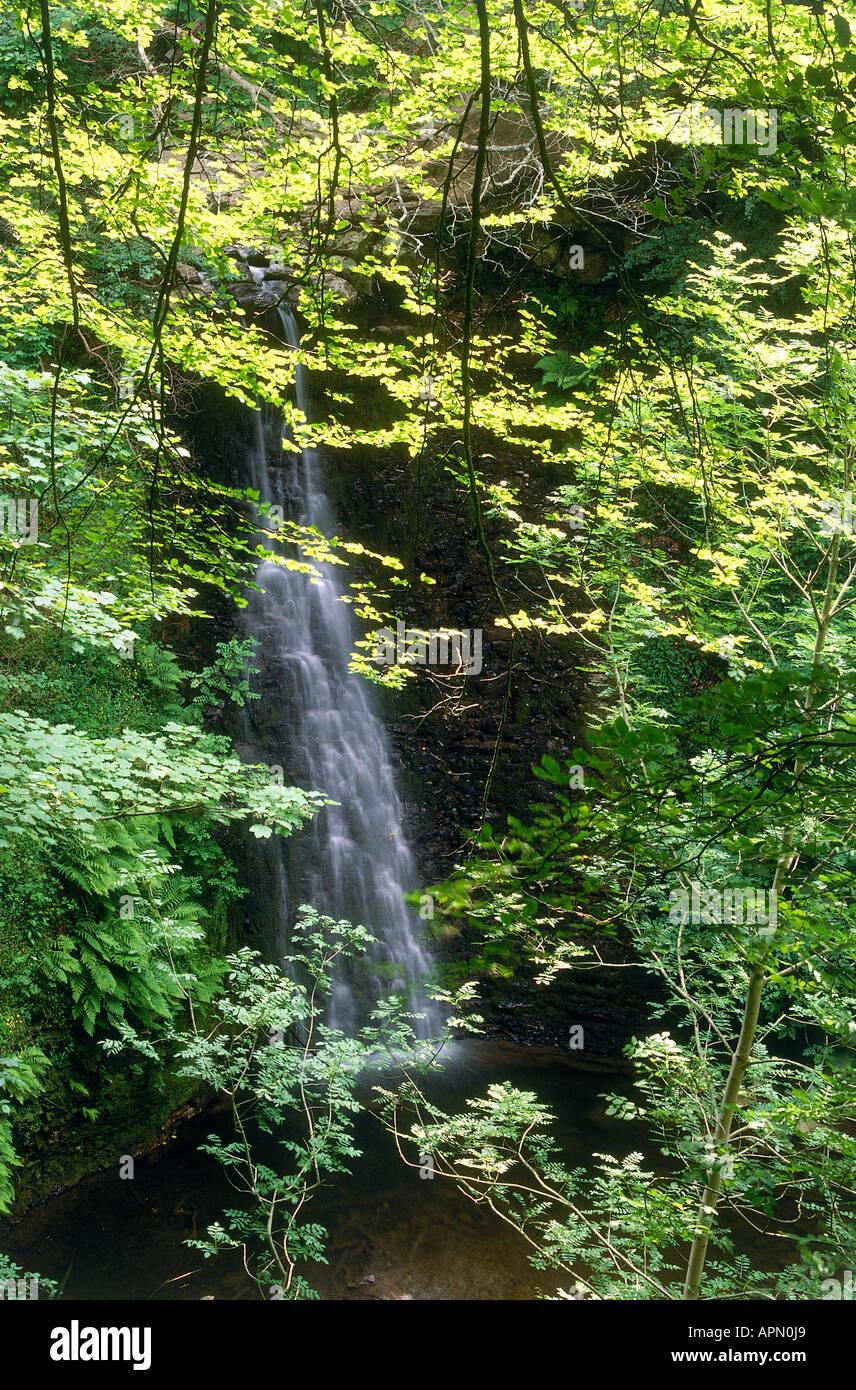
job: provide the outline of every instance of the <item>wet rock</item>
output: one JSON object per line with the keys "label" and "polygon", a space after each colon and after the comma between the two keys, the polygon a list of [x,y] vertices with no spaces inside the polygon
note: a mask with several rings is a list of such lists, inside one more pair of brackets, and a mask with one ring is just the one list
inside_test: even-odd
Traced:
{"label": "wet rock", "polygon": [[264,281],[280,281],[296,283],[296,278],[293,270],[282,265],[276,264],[271,264],[266,267],[264,271]]}
{"label": "wet rock", "polygon": [[268,257],[254,248],[237,244],[226,248],[226,254],[232,258],[240,261],[249,266],[261,268],[267,267],[270,263]]}
{"label": "wet rock", "polygon": [[239,305],[259,313],[285,305],[294,305],[298,296],[298,286],[277,280],[254,279],[229,282],[226,288]]}

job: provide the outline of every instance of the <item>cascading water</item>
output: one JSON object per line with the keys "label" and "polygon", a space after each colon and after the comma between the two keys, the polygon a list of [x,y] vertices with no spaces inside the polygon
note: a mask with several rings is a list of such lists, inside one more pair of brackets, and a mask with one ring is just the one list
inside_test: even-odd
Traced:
{"label": "cascading water", "polygon": [[[439,1010],[422,992],[431,963],[420,934],[419,917],[403,899],[416,885],[415,865],[401,828],[402,815],[383,725],[371,709],[364,683],[348,669],[353,643],[350,615],[332,565],[315,564],[320,580],[269,561],[260,566],[244,617],[246,634],[257,639],[262,699],[249,707],[247,735],[252,758],[282,765],[288,781],[324,792],[339,804],[322,809],[305,829],[287,841],[272,840],[265,843],[262,892],[268,895],[268,920],[283,948],[297,906],[305,902],[327,916],[366,926],[378,944],[357,969],[342,969],[335,978],[329,1020],[332,1026],[353,1032],[366,1013],[366,1005],[386,993],[405,992],[422,1019],[415,1025],[418,1037],[435,1036],[442,1026]],[[321,460],[311,448],[282,453],[280,419],[271,422],[276,436],[266,448],[264,420],[258,414],[253,483],[263,501],[280,506],[301,525],[331,534],[332,515],[323,489]],[[308,419],[308,398],[305,368],[295,365],[294,396],[297,410]],[[285,340],[296,350],[299,342],[296,321],[288,310],[279,310]],[[278,465],[269,471],[268,452]]]}

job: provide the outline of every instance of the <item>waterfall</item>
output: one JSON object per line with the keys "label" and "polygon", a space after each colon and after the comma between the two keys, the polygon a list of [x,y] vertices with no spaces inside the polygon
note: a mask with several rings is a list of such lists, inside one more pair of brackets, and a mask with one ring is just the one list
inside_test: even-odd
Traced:
{"label": "waterfall", "polygon": [[[321,810],[303,831],[283,842],[276,837],[261,846],[260,891],[266,898],[267,918],[284,950],[295,909],[304,901],[327,916],[365,926],[377,940],[370,957],[337,971],[329,1015],[329,1023],[352,1034],[373,1002],[386,993],[404,992],[423,1017],[415,1026],[419,1037],[436,1035],[441,1026],[439,1009],[422,991],[432,965],[420,932],[420,917],[403,900],[418,884],[414,862],[402,830],[402,807],[396,788],[385,728],[370,706],[369,687],[348,669],[354,640],[350,614],[332,565],[315,563],[321,579],[266,561],[259,567],[245,614],[245,632],[257,640],[262,699],[251,704],[246,715],[251,756],[283,768],[286,782],[323,791],[339,804]],[[282,506],[286,516],[330,536],[333,520],[324,487],[322,462],[312,448],[283,452],[280,417],[265,422],[259,411],[252,481],[262,501]],[[295,364],[294,403],[305,419],[310,417],[305,367]],[[285,341],[296,351],[299,341],[296,321],[288,309],[279,310]]]}

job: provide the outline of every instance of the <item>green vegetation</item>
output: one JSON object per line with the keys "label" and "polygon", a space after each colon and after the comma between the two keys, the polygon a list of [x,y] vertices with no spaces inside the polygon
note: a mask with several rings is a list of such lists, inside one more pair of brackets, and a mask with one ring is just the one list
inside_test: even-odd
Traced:
{"label": "green vegetation", "polygon": [[[291,946],[294,980],[252,953],[239,934],[248,846],[296,831],[326,799],[241,759],[223,716],[248,704],[253,646],[210,622],[245,605],[259,557],[312,574],[322,560],[340,565],[360,628],[352,668],[387,688],[388,707],[426,687],[371,662],[376,632],[426,589],[462,592],[459,556],[446,563],[435,505],[450,497],[464,528],[472,610],[440,616],[508,636],[489,673],[506,692],[477,822],[460,827],[466,854],[432,894],[437,939],[468,941],[467,976],[531,979],[534,992],[583,970],[609,976],[602,945],[620,942],[639,981],[656,980],[643,1035],[626,1040],[636,1089],[608,1102],[661,1152],[570,1167],[550,1137],[552,1118],[537,1096],[500,1083],[451,1116],[426,1096],[418,1069],[378,1101],[405,1154],[433,1153],[437,1172],[520,1229],[538,1268],[559,1271],[566,1296],[627,1299],[815,1298],[824,1272],[856,1261],[852,788],[856,779],[856,525],[853,514],[856,419],[856,201],[849,152],[856,126],[856,47],[844,0],[814,6],[731,0],[502,0],[177,3],[39,0],[0,22],[0,520],[0,1211],[9,1212],[41,1138],[111,1122],[134,1143],[119,1039],[138,1048],[140,1114],[159,1119],[195,1088],[230,1096],[237,1140],[208,1144],[245,1196],[199,1244],[207,1252],[244,1243],[257,1286],[312,1297],[310,1262],[323,1258],[323,1232],[302,1216],[310,1192],[359,1161],[352,1130],[358,1070],[373,1048],[406,1052],[409,1025],[392,1000],[355,1040],[323,1028],[331,952],[365,953],[374,924],[329,923],[311,903]],[[226,411],[276,410],[302,443],[370,459],[380,496],[397,489],[434,558],[348,535],[328,539],[286,517],[257,532],[253,490],[225,477],[197,422],[217,399]],[[507,822],[490,812],[522,663],[534,707],[555,700],[545,650],[587,694],[585,733],[542,740],[539,796],[522,786]],[[324,388],[323,417],[309,426],[292,403],[296,361]],[[300,315],[301,348],[285,352],[269,313],[276,292]],[[252,1145],[303,1117],[307,1128],[269,1168]],[[774,1257],[757,1266],[743,1248],[747,1231],[763,1231]],[[292,1031],[292,1046],[261,1047],[269,1030]],[[246,272],[247,255],[271,273],[260,288]]]}

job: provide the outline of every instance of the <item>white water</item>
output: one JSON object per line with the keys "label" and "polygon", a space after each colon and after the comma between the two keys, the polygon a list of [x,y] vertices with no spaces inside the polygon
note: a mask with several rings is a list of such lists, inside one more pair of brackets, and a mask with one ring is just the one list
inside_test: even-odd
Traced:
{"label": "white water", "polygon": [[[335,566],[316,565],[321,581],[267,561],[257,570],[256,581],[263,593],[252,592],[244,617],[247,635],[258,638],[262,696],[247,712],[256,729],[250,735],[260,760],[283,765],[284,781],[322,791],[339,803],[320,812],[303,832],[287,841],[273,839],[265,844],[266,873],[261,879],[261,891],[271,895],[268,914],[283,950],[297,905],[307,903],[325,915],[365,926],[378,941],[370,956],[336,975],[329,1022],[351,1033],[365,1017],[367,1004],[386,994],[406,992],[412,1007],[424,1016],[416,1025],[418,1037],[435,1036],[441,1029],[440,1010],[423,994],[422,983],[431,970],[418,915],[403,900],[417,885],[415,865],[401,828],[402,814],[384,728],[372,710],[366,684],[348,670],[353,641],[349,607],[341,601]],[[266,448],[264,423],[260,414],[252,478],[262,501],[283,506],[286,515],[329,536],[333,518],[323,489],[322,464],[314,450],[281,454],[279,419],[272,422],[270,448]],[[297,364],[293,397],[298,410],[308,419],[309,408],[305,369]],[[295,350],[298,345],[297,324],[288,310],[279,310],[285,337]],[[278,729],[272,741],[269,723],[275,712]],[[279,465],[269,472],[268,455]]]}

